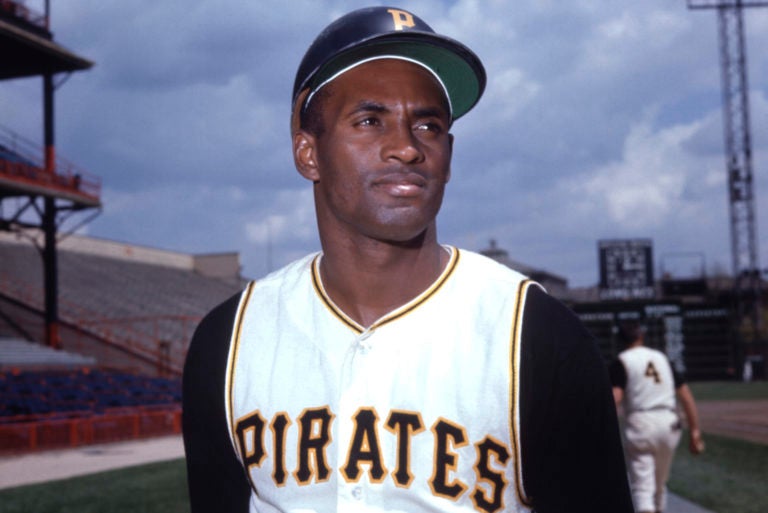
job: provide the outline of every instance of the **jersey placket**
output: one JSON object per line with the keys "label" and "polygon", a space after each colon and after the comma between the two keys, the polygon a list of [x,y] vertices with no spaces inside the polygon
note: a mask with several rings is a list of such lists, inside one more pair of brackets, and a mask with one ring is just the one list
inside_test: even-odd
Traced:
{"label": "jersey placket", "polygon": [[349,458],[350,445],[354,435],[355,423],[354,419],[360,408],[370,405],[369,388],[370,367],[374,350],[373,341],[377,327],[373,326],[356,335],[349,346],[341,377],[343,384],[340,391],[339,406],[339,440],[343,442],[336,444],[337,450],[337,459],[339,463],[338,496],[338,512],[360,512],[369,497],[367,465],[362,467],[362,471],[356,480],[350,480],[347,476],[344,468]]}

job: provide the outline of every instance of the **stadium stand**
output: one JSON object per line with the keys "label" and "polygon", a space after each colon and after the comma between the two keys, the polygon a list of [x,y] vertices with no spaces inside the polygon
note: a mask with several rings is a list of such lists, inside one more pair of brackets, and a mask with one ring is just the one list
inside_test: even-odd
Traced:
{"label": "stadium stand", "polygon": [[[243,287],[236,255],[204,255],[199,257],[80,236],[71,236],[59,245],[59,317],[63,325],[62,344],[64,349],[95,357],[98,364],[118,368],[132,368],[146,372],[158,372],[159,364],[164,372],[179,373],[191,334],[199,319],[214,306]],[[42,262],[34,244],[4,236],[0,241],[0,336],[23,338],[31,341],[42,340],[43,298]]]}
{"label": "stadium stand", "polygon": [[646,345],[664,351],[678,370],[685,373],[690,381],[715,380],[727,380],[736,378],[739,356],[737,352],[738,346],[732,342],[735,336],[729,315],[729,310],[721,305],[708,303],[685,303],[677,300],[649,301],[623,301],[572,304],[573,309],[587,328],[596,338],[600,349],[607,363],[616,358],[621,349],[617,334],[617,327],[623,318],[641,319],[647,328]]}
{"label": "stadium stand", "polygon": [[[180,377],[189,338],[203,314],[243,287],[237,254],[189,255],[63,233],[63,225],[83,227],[101,208],[101,180],[63,158],[55,147],[53,106],[57,83],[53,75],[90,69],[94,63],[56,44],[49,26],[48,1],[43,15],[27,7],[25,0],[0,0],[0,80],[39,76],[43,79],[43,145],[0,125],[0,357],[0,451],[56,448],[180,432]],[[75,215],[88,214],[81,223],[64,223]]]}
{"label": "stadium stand", "polygon": [[0,338],[0,368],[40,367],[47,368],[86,366],[92,366],[97,363],[94,357],[78,354],[63,350],[57,350],[24,340],[7,338]]}
{"label": "stadium stand", "polygon": [[181,387],[179,378],[163,378],[138,375],[111,370],[85,368],[62,370],[47,370],[7,371],[0,373],[0,393],[4,397],[0,407],[0,417],[5,422],[16,422],[27,421],[34,416],[47,415],[46,420],[76,416],[109,413],[109,409],[116,408],[178,405],[181,399]]}
{"label": "stadium stand", "polygon": [[191,255],[74,235],[61,240],[58,245],[59,292],[58,313],[60,324],[61,349],[52,349],[39,342],[45,339],[43,267],[41,256],[33,242],[0,232],[0,410],[0,453],[58,448],[176,433],[180,432],[181,372],[186,349],[194,329],[204,313],[243,287],[238,254]]}

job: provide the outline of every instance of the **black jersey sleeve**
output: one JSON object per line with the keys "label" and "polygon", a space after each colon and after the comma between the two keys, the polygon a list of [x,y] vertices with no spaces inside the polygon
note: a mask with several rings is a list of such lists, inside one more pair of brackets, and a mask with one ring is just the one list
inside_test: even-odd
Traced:
{"label": "black jersey sleeve", "polygon": [[676,390],[678,389],[687,383],[687,378],[684,372],[679,371],[670,361],[670,366],[672,370],[673,375],[674,387]]}
{"label": "black jersey sleeve", "polygon": [[225,376],[230,337],[239,300],[239,293],[217,307],[202,320],[194,333],[187,355],[183,375],[182,420],[191,513],[247,513],[249,508],[250,487],[243,468],[237,458],[229,437],[225,406]]}
{"label": "black jersey sleeve", "polygon": [[622,389],[622,390],[626,389],[627,381],[627,375],[626,370],[622,362],[618,357],[611,362],[609,369],[610,380],[613,387],[617,387]]}
{"label": "black jersey sleeve", "polygon": [[536,287],[531,287],[526,300],[523,322],[520,373],[520,397],[521,453],[524,489],[537,513],[632,513],[633,509],[626,472],[618,422],[607,369],[596,342],[573,313],[564,305]]}

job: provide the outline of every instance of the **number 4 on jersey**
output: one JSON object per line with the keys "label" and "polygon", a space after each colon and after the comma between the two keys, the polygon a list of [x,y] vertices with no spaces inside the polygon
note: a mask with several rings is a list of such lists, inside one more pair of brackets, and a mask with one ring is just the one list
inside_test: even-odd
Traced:
{"label": "number 4 on jersey", "polygon": [[653,379],[655,384],[661,383],[661,378],[658,372],[653,364],[653,362],[649,361],[646,368],[645,372],[645,376]]}

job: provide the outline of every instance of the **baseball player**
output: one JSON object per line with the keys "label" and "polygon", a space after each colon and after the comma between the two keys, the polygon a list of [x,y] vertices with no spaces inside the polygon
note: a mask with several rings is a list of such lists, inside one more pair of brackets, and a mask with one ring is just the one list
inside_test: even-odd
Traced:
{"label": "baseball player", "polygon": [[192,512],[561,512],[620,513],[632,511],[617,420],[607,373],[593,339],[569,310],[523,276],[476,253],[438,243],[435,221],[450,174],[453,122],[468,112],[482,96],[487,77],[479,58],[463,44],[434,32],[422,19],[403,9],[376,7],[353,11],[330,24],[311,45],[297,70],[290,125],[296,170],[312,184],[322,251],[307,256],[253,283],[211,312],[200,324],[191,342],[184,373],[183,424]]}
{"label": "baseball player", "polygon": [[704,447],[698,422],[697,408],[692,394],[682,374],[673,369],[666,355],[660,351],[644,346],[644,327],[638,322],[633,320],[623,322],[619,329],[619,338],[627,346],[612,365],[610,371],[615,402],[618,409],[622,404],[625,415],[625,447],[629,465],[630,483],[635,508],[638,513],[661,512],[667,507],[666,486],[674,453],[681,435],[681,426],[677,411],[676,395],[683,407],[690,432],[689,450],[694,454],[703,453]]}

